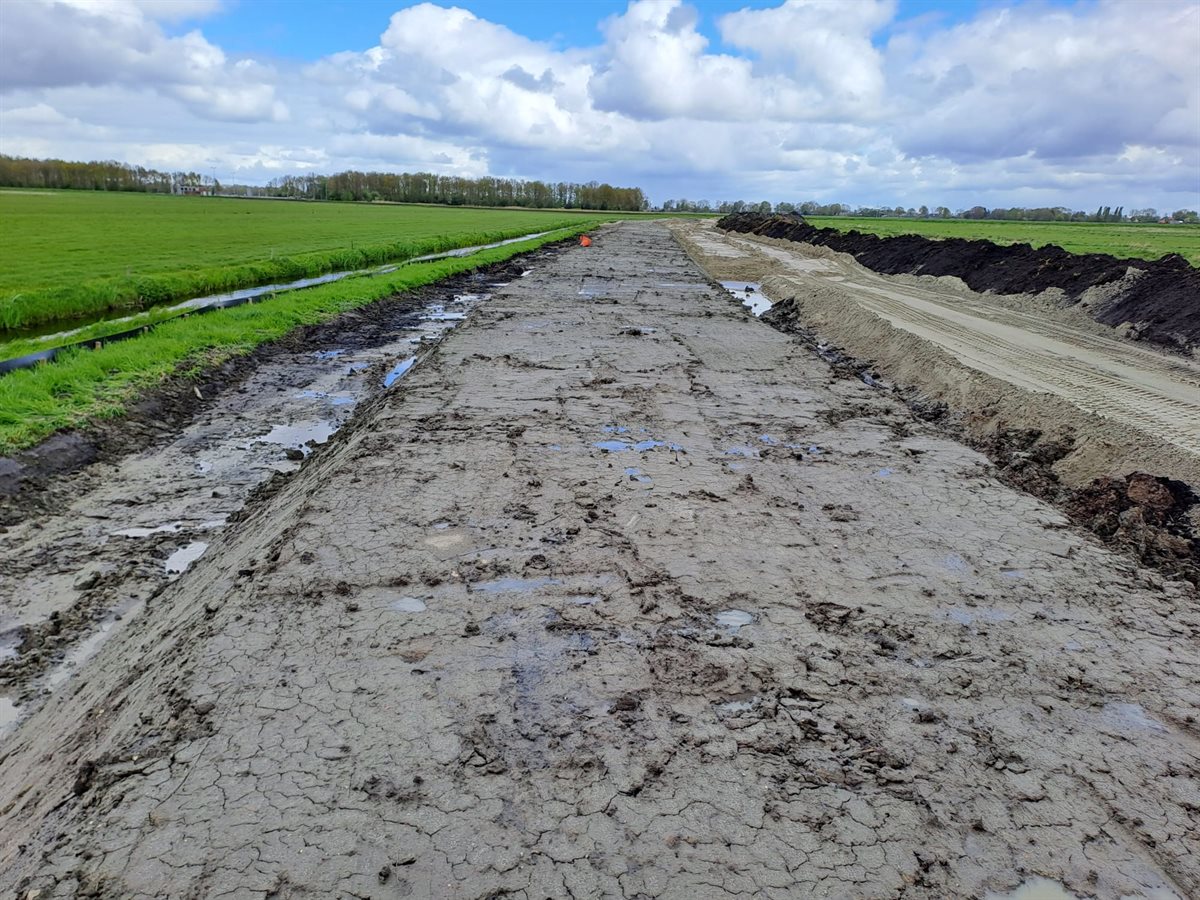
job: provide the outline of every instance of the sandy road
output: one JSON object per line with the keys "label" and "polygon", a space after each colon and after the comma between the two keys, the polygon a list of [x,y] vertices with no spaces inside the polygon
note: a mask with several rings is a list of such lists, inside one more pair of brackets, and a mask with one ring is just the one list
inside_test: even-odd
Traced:
{"label": "sandy road", "polygon": [[660,224],[627,222],[499,292],[395,390],[370,403],[276,495],[227,532],[0,748],[0,883],[37,896],[670,897],[977,897],[1043,875],[1084,896],[1186,897],[1200,892],[1199,734],[1200,612],[1191,590],[1130,566],[1040,503],[997,482],[981,455],[923,429],[892,399],[848,380],[713,289]]}
{"label": "sandy road", "polygon": [[839,254],[813,255],[798,245],[762,241],[717,231],[709,222],[686,225],[688,237],[716,258],[748,260],[757,257],[765,263],[754,273],[763,278],[774,272],[801,289],[835,285],[846,298],[894,325],[946,350],[965,365],[1023,389],[1059,396],[1086,412],[1138,430],[1192,454],[1200,454],[1200,361],[1167,355],[1102,333],[1098,326],[1089,331],[1046,314],[1020,311],[966,290],[953,292],[932,279],[902,279],[879,275]]}

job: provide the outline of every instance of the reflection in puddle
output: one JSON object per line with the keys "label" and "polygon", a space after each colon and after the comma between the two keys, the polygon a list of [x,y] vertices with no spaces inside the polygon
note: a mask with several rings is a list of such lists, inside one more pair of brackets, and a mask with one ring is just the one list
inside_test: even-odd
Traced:
{"label": "reflection in puddle", "polygon": [[749,625],[754,621],[753,615],[745,611],[736,609],[720,611],[715,618],[716,624],[732,632],[737,632],[741,627]]}
{"label": "reflection in puddle", "polygon": [[384,388],[389,387],[396,381],[401,378],[415,365],[416,357],[409,357],[396,365],[385,377],[383,381]]}
{"label": "reflection in puddle", "polygon": [[403,597],[394,601],[390,604],[390,608],[396,611],[413,613],[425,611],[427,607],[425,602],[419,598],[411,597]]}
{"label": "reflection in puddle", "polygon": [[758,458],[759,455],[757,451],[749,447],[741,446],[735,446],[724,451],[724,455],[745,458]]}
{"label": "reflection in puddle", "polygon": [[116,628],[125,621],[141,611],[144,602],[136,601],[117,608],[100,623],[98,630],[74,646],[61,661],[51,670],[46,679],[46,686],[53,690],[70,678],[74,671],[94,656]]}
{"label": "reflection in puddle", "polygon": [[277,444],[287,448],[300,449],[306,456],[311,450],[308,443],[322,444],[338,429],[332,422],[324,421],[310,422],[275,426],[267,434],[253,438],[251,443],[262,443]]}
{"label": "reflection in puddle", "polygon": [[893,469],[885,467],[878,470],[875,475],[879,477],[890,477],[893,473]]}
{"label": "reflection in puddle", "polygon": [[716,704],[717,708],[723,712],[735,714],[752,710],[757,704],[759,699],[757,695],[749,692],[747,692],[730,698],[723,702]]}
{"label": "reflection in puddle", "polygon": [[341,406],[355,403],[355,398],[348,392],[340,392],[333,394],[315,390],[302,390],[295,396],[299,399],[310,399],[323,400],[334,406]]}
{"label": "reflection in puddle", "polygon": [[628,451],[645,452],[662,447],[665,447],[674,452],[685,452],[683,446],[676,443],[658,440],[647,440],[632,443],[619,440],[606,440],[594,442],[591,446],[609,452],[621,452]]}
{"label": "reflection in puddle", "polygon": [[523,579],[510,577],[475,583],[470,586],[472,590],[487,593],[503,593],[529,591],[544,587],[563,583],[558,579],[548,577]]}
{"label": "reflection in puddle", "polygon": [[0,696],[0,736],[6,733],[16,724],[21,714],[20,709],[8,696]]}
{"label": "reflection in puddle", "polygon": [[1147,714],[1146,710],[1138,704],[1125,702],[1109,702],[1102,707],[1100,715],[1103,723],[1113,729],[1127,733],[1148,731],[1167,732],[1167,727]]}
{"label": "reflection in puddle", "polygon": [[1040,876],[1036,876],[1027,880],[1011,891],[1005,892],[989,892],[984,895],[986,900],[1076,900],[1076,895],[1067,892],[1060,883]]}
{"label": "reflection in puddle", "polygon": [[574,597],[568,598],[570,602],[576,605],[587,606],[595,605],[601,601],[601,597],[594,595],[579,595]]}
{"label": "reflection in puddle", "polygon": [[166,572],[172,579],[179,576],[189,568],[191,564],[201,557],[208,547],[206,542],[193,542],[177,550],[168,557],[165,563]]}
{"label": "reflection in puddle", "polygon": [[755,316],[760,316],[771,308],[771,303],[761,292],[761,284],[752,282],[730,281],[722,281],[721,285],[740,302]]}
{"label": "reflection in puddle", "polygon": [[640,472],[640,470],[634,467],[626,467],[624,471],[631,481],[642,483],[652,483],[652,479],[651,477]]}
{"label": "reflection in puddle", "polygon": [[161,533],[177,533],[184,527],[182,522],[177,521],[154,527],[133,527],[112,531],[112,535],[135,538],[142,538]]}
{"label": "reflection in puddle", "polygon": [[442,322],[461,321],[466,318],[466,313],[455,311],[447,311],[443,305],[435,305],[430,308],[430,311],[421,316],[422,319],[427,321]]}

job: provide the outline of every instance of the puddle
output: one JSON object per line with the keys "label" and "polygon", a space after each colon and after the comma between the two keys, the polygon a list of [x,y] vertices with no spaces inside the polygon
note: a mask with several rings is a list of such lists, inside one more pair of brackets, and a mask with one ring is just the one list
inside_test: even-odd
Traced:
{"label": "puddle", "polygon": [[396,381],[404,376],[416,363],[416,356],[401,361],[383,378],[383,387],[389,387]]}
{"label": "puddle", "polygon": [[591,445],[598,449],[609,452],[623,452],[628,451],[645,452],[662,447],[665,447],[674,452],[686,452],[683,446],[673,442],[649,439],[632,443],[620,440],[606,440],[595,442]]}
{"label": "puddle", "polygon": [[769,445],[776,445],[780,442],[769,434],[763,434],[758,437],[760,442],[765,443]]}
{"label": "puddle", "polygon": [[434,305],[429,311],[421,316],[421,319],[425,321],[442,322],[455,322],[464,320],[466,317],[466,313],[457,311],[447,311],[444,306],[438,305]]}
{"label": "puddle", "polygon": [[1150,731],[1164,733],[1168,731],[1167,727],[1149,715],[1143,707],[1138,704],[1123,702],[1111,702],[1106,704],[1101,708],[1100,716],[1104,724],[1119,731],[1126,733],[1131,733]]}
{"label": "puddle", "polygon": [[875,474],[878,477],[884,477],[882,478],[890,477],[893,473],[893,469],[886,467],[877,470]]}
{"label": "puddle", "polygon": [[752,448],[744,446],[734,446],[724,451],[724,455],[745,458],[759,458],[758,452]]}
{"label": "puddle", "polygon": [[470,590],[479,592],[496,594],[500,593],[523,592],[535,590],[543,587],[563,584],[561,580],[549,577],[535,578],[521,578],[509,577],[471,584]]}
{"label": "puddle", "polygon": [[113,536],[118,536],[134,538],[142,538],[161,533],[178,533],[183,527],[183,522],[178,521],[154,527],[133,527],[117,530],[112,532]]}
{"label": "puddle", "polygon": [[757,704],[759,700],[758,695],[747,692],[730,698],[725,701],[715,704],[718,710],[726,713],[737,714],[752,710]]}
{"label": "puddle", "polygon": [[634,467],[627,467],[623,470],[629,479],[636,482],[649,484],[653,482],[653,479],[649,476],[644,474],[638,469]]}
{"label": "puddle", "polygon": [[356,402],[356,398],[347,392],[339,392],[334,394],[313,390],[303,390],[296,394],[296,399],[305,399],[322,400],[327,402],[333,406],[340,406],[352,404]]}
{"label": "puddle", "polygon": [[771,303],[761,292],[761,284],[753,282],[731,281],[722,281],[721,285],[755,316],[758,317],[771,308]]}
{"label": "puddle", "polygon": [[316,351],[312,354],[315,359],[322,360],[332,360],[347,352],[345,349],[334,349],[330,350]]}
{"label": "puddle", "polygon": [[403,597],[393,601],[390,605],[390,609],[400,612],[416,613],[425,611],[427,607],[425,602],[419,598],[411,597]]}
{"label": "puddle", "polygon": [[277,444],[287,448],[300,449],[306,456],[310,451],[309,442],[320,444],[326,442],[338,428],[332,422],[324,421],[274,426],[267,434],[253,438],[250,443],[262,443]]}
{"label": "puddle", "polygon": [[165,568],[168,575],[172,580],[182,574],[207,550],[208,543],[196,541],[189,544],[177,550],[169,556],[165,562]]}
{"label": "puddle", "polygon": [[1078,900],[1077,896],[1066,891],[1060,883],[1040,876],[1036,876],[1027,880],[1011,891],[1005,892],[987,892],[984,896],[985,900]]}
{"label": "puddle", "polygon": [[745,611],[736,609],[720,611],[715,617],[716,624],[721,627],[729,631],[736,633],[740,628],[751,624],[754,620],[753,615]]}
{"label": "puddle", "polygon": [[143,603],[139,601],[130,603],[111,612],[100,624],[98,630],[74,646],[66,655],[48,674],[45,681],[46,687],[53,690],[69,679],[76,669],[85,663],[98,652],[101,647],[121,624],[141,611]]}
{"label": "puddle", "polygon": [[629,432],[629,428],[625,426],[613,425],[606,425],[601,429],[607,433],[611,433],[624,434]]}
{"label": "puddle", "polygon": [[948,570],[954,572],[965,572],[969,571],[969,566],[965,560],[957,554],[950,554],[943,559],[943,566]]}
{"label": "puddle", "polygon": [[1004,611],[990,607],[982,606],[978,607],[947,607],[936,610],[934,614],[935,618],[947,619],[963,626],[970,626],[978,622],[999,622],[1012,620],[1012,615]]}
{"label": "puddle", "polygon": [[0,696],[0,735],[4,735],[14,727],[21,715],[21,708],[16,705],[9,697],[4,696]]}
{"label": "puddle", "polygon": [[602,598],[595,595],[579,595],[573,597],[567,598],[573,605],[589,606],[598,604]]}
{"label": "puddle", "polygon": [[1024,579],[1026,576],[1026,571],[1019,569],[1002,568],[1001,573],[1002,577],[1014,579]]}

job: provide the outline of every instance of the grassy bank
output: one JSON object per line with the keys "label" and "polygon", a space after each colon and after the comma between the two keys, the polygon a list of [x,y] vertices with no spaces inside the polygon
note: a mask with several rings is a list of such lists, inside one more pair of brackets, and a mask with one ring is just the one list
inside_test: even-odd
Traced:
{"label": "grassy bank", "polygon": [[369,266],[469,245],[484,244],[597,219],[596,215],[561,210],[539,211],[386,205],[284,202],[97,192],[0,193],[0,252],[6,262],[0,272],[0,327],[14,328],[99,315],[111,310],[140,310],[157,303]]}
{"label": "grassy bank", "polygon": [[806,220],[816,227],[829,227],[844,231],[854,230],[886,236],[917,234],[933,238],[955,237],[973,240],[988,240],[998,244],[1028,243],[1035,247],[1054,243],[1073,253],[1103,253],[1115,256],[1155,259],[1169,253],[1178,253],[1200,267],[1200,226],[1143,224],[1017,222],[1013,221],[888,219],[870,218],[806,216]]}
{"label": "grassy bank", "polygon": [[299,326],[318,323],[383,298],[500,261],[586,230],[595,224],[586,221],[543,237],[477,253],[471,256],[410,265],[385,276],[355,278],[281,295],[267,301],[164,322],[138,337],[92,349],[72,350],[50,363],[0,376],[0,456],[32,445],[61,429],[85,426],[91,420],[119,416],[133,397],[176,373],[196,372],[281,337]]}

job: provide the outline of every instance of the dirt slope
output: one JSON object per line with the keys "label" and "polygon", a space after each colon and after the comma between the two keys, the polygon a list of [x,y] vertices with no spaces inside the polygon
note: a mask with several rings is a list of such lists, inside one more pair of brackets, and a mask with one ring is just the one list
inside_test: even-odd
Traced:
{"label": "dirt slope", "polygon": [[371,403],[278,492],[222,537],[0,748],[0,882],[24,896],[274,896],[978,897],[1042,874],[1088,896],[1190,896],[1200,891],[1197,601],[1190,588],[1134,568],[1035,499],[1001,485],[982,456],[925,429],[895,400],[854,382],[832,379],[825,363],[712,288],[659,223],[625,223],[498,293],[399,386]]}
{"label": "dirt slope", "polygon": [[1027,244],[1004,246],[985,240],[931,239],[916,234],[885,237],[854,231],[812,227],[800,217],[744,213],[725,216],[718,223],[722,229],[805,243],[853,255],[860,264],[879,273],[958,277],[974,291],[1002,294],[1037,293],[1055,288],[1070,303],[1079,303],[1092,291],[1101,290],[1106,297],[1089,311],[1098,321],[1111,326],[1128,325],[1132,333],[1153,343],[1184,351],[1200,345],[1200,271],[1176,253],[1157,260],[1123,259],[1104,254],[1072,254],[1053,244],[1035,248]]}

